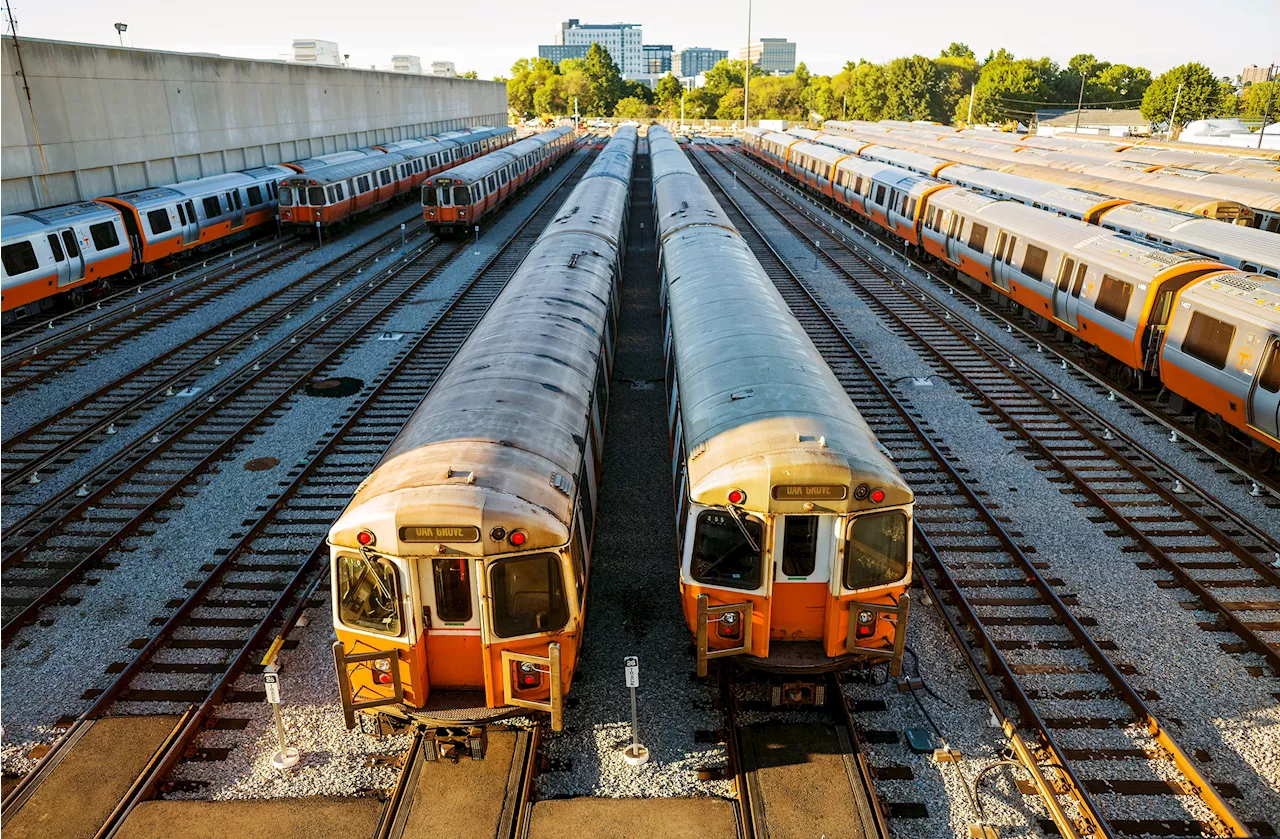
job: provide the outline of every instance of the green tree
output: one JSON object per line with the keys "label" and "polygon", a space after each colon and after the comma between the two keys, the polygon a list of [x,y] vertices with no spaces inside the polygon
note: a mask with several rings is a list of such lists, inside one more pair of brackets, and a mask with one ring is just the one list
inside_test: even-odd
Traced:
{"label": "green tree", "polygon": [[648,119],[651,114],[650,105],[637,97],[628,96],[619,100],[614,109],[613,116],[620,118],[635,119]]}
{"label": "green tree", "polygon": [[743,116],[743,109],[744,95],[742,86],[728,90],[719,97],[715,114],[715,119],[730,120],[741,120]]}
{"label": "green tree", "polygon": [[[1005,49],[992,53],[981,69],[973,94],[973,122],[979,123],[1027,120],[1040,104],[1052,101],[1050,96],[1055,92],[1052,83],[1056,78],[1056,67],[1046,59],[1038,60],[1016,59]],[[965,121],[969,107],[969,97],[963,95],[956,103],[954,121]]]}
{"label": "green tree", "polygon": [[535,90],[544,85],[549,78],[557,74],[558,70],[554,63],[545,58],[524,58],[515,62],[511,69],[511,78],[507,80],[507,89],[510,109],[527,117],[544,111],[535,108],[534,101]]}
{"label": "green tree", "polygon": [[684,88],[676,77],[673,74],[669,73],[659,80],[656,85],[654,91],[656,102],[663,103],[673,101],[678,102],[684,92]]}
{"label": "green tree", "polygon": [[875,121],[883,118],[887,99],[886,90],[887,83],[885,69],[882,65],[863,62],[857,66],[851,75],[848,91],[848,108],[847,115],[849,119]]}
{"label": "green tree", "polygon": [[[1192,62],[1173,68],[1157,77],[1146,90],[1141,105],[1141,110],[1145,118],[1155,124],[1174,122],[1171,127],[1177,132],[1190,121],[1216,116],[1223,110],[1224,103],[1219,82],[1208,68],[1198,63]],[[1177,113],[1173,114],[1175,98],[1177,102]]]}
{"label": "green tree", "polygon": [[945,58],[954,58],[965,59],[976,62],[976,57],[971,48],[966,44],[958,42],[952,42],[946,49],[941,52],[940,57]]}
{"label": "green tree", "polygon": [[643,82],[636,80],[622,80],[622,93],[624,96],[638,99],[646,104],[652,104],[655,100],[654,90]]}
{"label": "green tree", "polygon": [[909,58],[899,58],[891,60],[885,72],[886,91],[885,96],[884,118],[906,120],[927,120],[936,119],[939,95],[939,76],[937,68],[931,60],[923,56],[916,55]]}
{"label": "green tree", "polygon": [[1280,108],[1280,81],[1256,82],[1245,87],[1241,95],[1239,116],[1252,119],[1262,119],[1268,112],[1268,103],[1270,99],[1270,120],[1275,120],[1277,112]]}
{"label": "green tree", "polygon": [[[967,97],[978,76],[978,65],[970,50],[968,56],[943,55],[933,60],[938,72],[938,94],[935,114],[938,121],[945,121],[957,112],[957,105],[962,97]],[[968,50],[963,44],[952,44],[951,49],[959,47]]]}
{"label": "green tree", "polygon": [[608,52],[597,43],[592,43],[583,62],[583,68],[587,84],[587,94],[582,109],[584,114],[590,116],[606,116],[612,113],[618,101],[622,96],[625,89],[617,66]]}
{"label": "green tree", "polygon": [[741,88],[744,84],[744,62],[727,59],[722,59],[710,70],[705,75],[705,87],[718,95],[723,95],[733,88]]}
{"label": "green tree", "polygon": [[478,72],[475,69],[466,71],[459,76],[459,78],[468,79],[479,79]]}
{"label": "green tree", "polygon": [[1139,102],[1152,82],[1152,77],[1149,69],[1123,64],[1112,64],[1102,70],[1091,80],[1086,92],[1086,101],[1114,103],[1115,107],[1131,107]]}

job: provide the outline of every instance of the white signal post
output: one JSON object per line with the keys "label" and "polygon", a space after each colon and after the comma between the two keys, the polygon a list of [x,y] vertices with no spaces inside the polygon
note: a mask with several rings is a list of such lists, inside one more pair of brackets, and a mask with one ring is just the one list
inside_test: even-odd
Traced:
{"label": "white signal post", "polygon": [[639,666],[638,657],[628,655],[624,660],[625,683],[630,692],[632,741],[623,751],[623,759],[632,766],[639,766],[648,762],[650,756],[649,749],[640,743],[638,735],[638,721],[636,691],[639,686]]}
{"label": "white signal post", "polygon": [[295,748],[291,748],[287,746],[280,706],[279,673],[274,664],[269,666],[264,675],[264,684],[267,700],[272,706],[279,747],[279,751],[272,757],[272,765],[279,770],[284,770],[295,766],[300,760],[299,751]]}

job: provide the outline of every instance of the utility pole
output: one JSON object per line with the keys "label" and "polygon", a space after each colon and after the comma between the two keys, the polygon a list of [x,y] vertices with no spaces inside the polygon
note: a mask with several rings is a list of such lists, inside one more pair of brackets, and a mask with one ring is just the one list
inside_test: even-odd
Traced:
{"label": "utility pole", "polygon": [[1077,133],[1079,132],[1083,95],[1087,78],[1087,76],[1082,68],[1081,75],[1081,80],[1075,126],[1074,132]]}
{"label": "utility pole", "polygon": [[1270,110],[1275,87],[1273,80],[1273,72],[1276,65],[1273,64],[1268,66],[1268,80],[1269,84],[1267,102],[1261,127],[1259,131],[1259,136],[1257,148],[1261,150],[1263,143],[1265,130],[1269,119]]}
{"label": "utility pole", "polygon": [[966,127],[972,127],[972,120],[973,102],[976,89],[976,82],[971,82],[971,89],[966,122]]}
{"label": "utility pole", "polygon": [[746,58],[744,64],[744,114],[743,129],[749,128],[749,84],[750,72],[752,64],[751,57],[751,34],[752,0],[748,0],[747,43],[747,47]]}
{"label": "utility pole", "polygon": [[842,121],[847,120],[847,92],[843,95],[842,114]]}
{"label": "utility pole", "polygon": [[1175,120],[1179,102],[1181,90],[1183,89],[1183,83],[1180,83],[1175,95],[1175,100],[1169,122],[1169,140],[1173,140],[1176,139],[1174,135],[1175,127]]}
{"label": "utility pole", "polygon": [[682,85],[682,90],[680,114],[680,130],[683,131],[685,126],[685,99],[687,91]]}
{"label": "utility pole", "polygon": [[574,100],[574,125],[575,131],[579,126],[579,118],[578,103],[578,99],[575,95]]}
{"label": "utility pole", "polygon": [[18,64],[18,73],[21,75],[35,142],[41,164],[41,175],[39,179],[44,197],[44,206],[52,204],[47,181],[48,168],[42,143],[40,139],[32,95],[28,82],[22,57],[20,43],[10,3],[6,1],[4,9],[12,36],[15,53]]}

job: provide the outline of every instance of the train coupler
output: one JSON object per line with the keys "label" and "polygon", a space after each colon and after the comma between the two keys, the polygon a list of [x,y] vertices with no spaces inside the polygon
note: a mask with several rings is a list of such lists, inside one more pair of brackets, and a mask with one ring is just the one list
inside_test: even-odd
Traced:
{"label": "train coupler", "polygon": [[824,707],[826,703],[826,694],[827,686],[825,681],[793,681],[789,682],[775,682],[770,685],[770,703],[772,707],[798,707],[805,706]]}
{"label": "train coupler", "polygon": [[484,726],[458,727],[444,727],[424,730],[422,745],[424,760],[429,761],[449,760],[456,764],[466,757],[475,760],[483,759],[487,751],[487,730]]}

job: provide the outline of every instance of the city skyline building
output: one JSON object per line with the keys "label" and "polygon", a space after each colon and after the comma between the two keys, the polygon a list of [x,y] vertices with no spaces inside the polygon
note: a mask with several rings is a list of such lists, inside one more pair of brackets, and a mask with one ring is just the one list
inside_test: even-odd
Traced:
{"label": "city skyline building", "polygon": [[795,72],[796,62],[796,44],[784,38],[761,38],[739,49],[739,60],[747,60],[764,75],[790,75]]}

